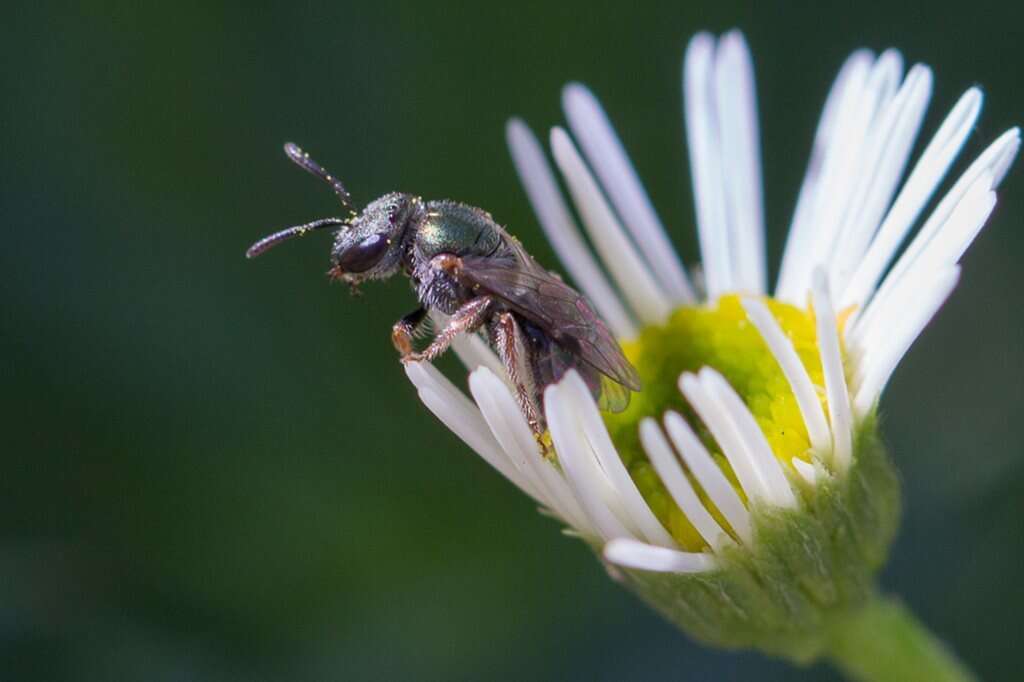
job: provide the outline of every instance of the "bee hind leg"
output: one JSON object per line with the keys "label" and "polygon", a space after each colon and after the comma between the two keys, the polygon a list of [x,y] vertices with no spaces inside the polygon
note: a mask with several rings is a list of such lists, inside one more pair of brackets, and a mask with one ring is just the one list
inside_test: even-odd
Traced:
{"label": "bee hind leg", "polygon": [[531,374],[526,364],[526,353],[523,334],[512,313],[505,312],[498,315],[491,331],[493,343],[510,381],[513,385],[516,400],[541,449],[543,455],[548,456],[550,451],[545,434],[547,429],[541,410],[536,398]]}

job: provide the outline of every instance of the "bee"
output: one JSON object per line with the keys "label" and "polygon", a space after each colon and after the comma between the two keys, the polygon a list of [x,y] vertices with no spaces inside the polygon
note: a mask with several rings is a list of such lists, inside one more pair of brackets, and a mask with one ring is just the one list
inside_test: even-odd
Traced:
{"label": "bee", "polygon": [[[327,276],[357,289],[365,281],[387,279],[401,272],[409,277],[420,306],[394,324],[390,337],[403,362],[432,361],[446,351],[459,334],[481,333],[503,364],[518,404],[533,433],[541,441],[546,428],[543,400],[545,387],[560,380],[569,369],[577,370],[604,411],[621,411],[629,404],[630,392],[640,390],[639,376],[608,329],[582,295],[542,266],[483,209],[449,200],[426,201],[417,195],[397,192],[387,193],[358,211],[342,182],[328,172],[296,145],[288,142],[284,149],[290,160],[331,187],[347,213],[346,217],[329,217],[290,227],[258,240],[245,254],[250,259],[289,239],[327,228],[336,228]],[[415,351],[414,340],[434,310],[448,317],[424,350]]]}

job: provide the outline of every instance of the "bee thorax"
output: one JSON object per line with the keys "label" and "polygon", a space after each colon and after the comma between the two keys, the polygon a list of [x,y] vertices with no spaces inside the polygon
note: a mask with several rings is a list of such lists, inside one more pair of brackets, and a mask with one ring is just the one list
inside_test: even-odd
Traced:
{"label": "bee thorax", "polygon": [[472,291],[461,285],[451,273],[431,267],[430,262],[421,262],[414,267],[413,276],[414,286],[419,300],[425,307],[436,310],[447,315],[451,315],[473,296]]}

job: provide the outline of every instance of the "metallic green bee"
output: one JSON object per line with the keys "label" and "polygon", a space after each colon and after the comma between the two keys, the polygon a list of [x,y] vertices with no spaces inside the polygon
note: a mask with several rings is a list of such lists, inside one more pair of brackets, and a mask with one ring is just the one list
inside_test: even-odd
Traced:
{"label": "metallic green bee", "polygon": [[[583,296],[541,266],[483,209],[447,200],[426,202],[419,196],[395,192],[380,197],[358,213],[345,186],[291,142],[284,149],[291,161],[331,186],[349,215],[344,218],[325,218],[279,231],[256,242],[245,254],[251,258],[288,239],[327,227],[338,227],[331,253],[330,277],[357,287],[362,281],[389,278],[400,271],[409,277],[421,305],[392,326],[392,341],[403,362],[430,361],[446,351],[458,334],[481,332],[504,365],[523,413],[536,436],[544,433],[543,389],[572,368],[580,373],[603,409],[620,412],[628,404],[631,390],[639,390],[639,377],[610,332]],[[433,309],[449,318],[422,353],[414,350],[413,339]]]}

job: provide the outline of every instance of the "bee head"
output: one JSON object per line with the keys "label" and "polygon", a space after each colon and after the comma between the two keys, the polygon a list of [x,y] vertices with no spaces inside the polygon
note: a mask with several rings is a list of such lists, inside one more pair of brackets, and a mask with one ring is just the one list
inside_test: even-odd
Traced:
{"label": "bee head", "polygon": [[422,208],[420,197],[396,192],[382,196],[358,213],[343,182],[319,165],[305,152],[292,142],[284,146],[286,154],[299,167],[328,184],[333,190],[349,215],[345,218],[325,218],[281,230],[255,242],[246,253],[247,257],[252,258],[287,240],[307,234],[312,231],[333,227],[338,228],[331,251],[330,277],[355,285],[365,280],[386,278],[396,273],[402,264],[407,227]]}
{"label": "bee head", "polygon": [[370,203],[358,216],[351,220],[349,228],[340,230],[337,234],[331,252],[331,276],[351,284],[357,284],[366,280],[388,278],[401,268],[408,226],[422,204],[420,199],[412,195],[397,192],[385,195]]}

